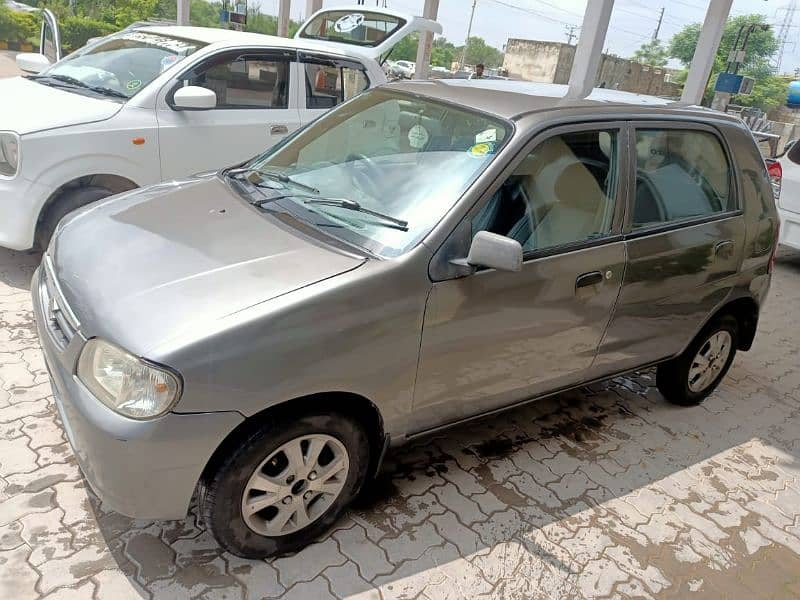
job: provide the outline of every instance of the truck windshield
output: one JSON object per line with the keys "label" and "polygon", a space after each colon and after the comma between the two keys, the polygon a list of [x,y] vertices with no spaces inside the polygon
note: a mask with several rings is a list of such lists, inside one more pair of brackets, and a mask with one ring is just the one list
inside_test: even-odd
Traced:
{"label": "truck windshield", "polygon": [[330,233],[382,256],[395,256],[405,252],[422,240],[455,204],[467,189],[495,158],[511,134],[512,126],[499,118],[388,88],[378,88],[362,94],[322,117],[292,137],[237,171],[251,170],[250,183],[259,183],[258,171],[279,173],[292,179],[279,190],[280,182],[270,181],[275,196],[294,205],[296,210]]}
{"label": "truck windshield", "polygon": [[79,50],[63,59],[33,79],[45,85],[55,85],[78,93],[97,94],[105,95],[125,99],[130,98],[144,88],[160,74],[174,64],[192,54],[205,44],[199,42],[135,29],[114,35]]}

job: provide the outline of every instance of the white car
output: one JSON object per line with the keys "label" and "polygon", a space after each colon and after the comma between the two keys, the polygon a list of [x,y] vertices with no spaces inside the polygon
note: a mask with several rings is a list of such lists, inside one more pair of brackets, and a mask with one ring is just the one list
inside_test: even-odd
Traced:
{"label": "white car", "polygon": [[[778,210],[781,222],[780,241],[784,245],[800,251],[800,165],[789,159],[789,154],[791,153],[793,158],[800,159],[800,144],[796,143],[792,145],[793,152],[786,152],[776,161],[768,161],[768,167],[774,186],[778,180],[780,187],[778,201]],[[775,168],[776,163],[780,166],[780,170]]]}
{"label": "white car", "polygon": [[138,187],[240,163],[261,152],[332,107],[368,88],[387,81],[378,61],[401,39],[413,31],[442,32],[439,23],[389,10],[364,10],[364,6],[318,10],[291,39],[219,29],[172,26],[145,27],[108,36],[51,65],[46,57],[36,54],[18,54],[18,66],[33,75],[0,80],[0,246],[18,250],[46,245],[59,220],[71,210],[107,196]]}
{"label": "white car", "polygon": [[410,79],[414,77],[416,64],[413,62],[405,60],[397,60],[392,67],[392,74],[398,77]]}

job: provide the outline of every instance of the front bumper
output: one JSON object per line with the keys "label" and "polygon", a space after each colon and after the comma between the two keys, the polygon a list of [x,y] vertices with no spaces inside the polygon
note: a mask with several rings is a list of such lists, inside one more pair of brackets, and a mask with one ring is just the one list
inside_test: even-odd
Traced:
{"label": "front bumper", "polygon": [[37,327],[55,398],[64,428],[80,467],[89,485],[108,508],[131,517],[145,519],[181,519],[185,517],[194,489],[209,458],[222,441],[244,418],[239,414],[232,412],[185,414],[169,413],[154,420],[140,421],[127,418],[111,410],[94,397],[74,375],[77,357],[85,341],[79,331],[68,340],[54,336],[53,329],[57,324],[50,320],[42,300],[48,296],[42,280],[41,267],[34,273],[31,290]]}
{"label": "front bumper", "polygon": [[40,210],[50,196],[55,190],[47,186],[30,181],[19,175],[13,179],[0,178],[0,246],[16,250],[27,250],[33,245],[35,229]]}

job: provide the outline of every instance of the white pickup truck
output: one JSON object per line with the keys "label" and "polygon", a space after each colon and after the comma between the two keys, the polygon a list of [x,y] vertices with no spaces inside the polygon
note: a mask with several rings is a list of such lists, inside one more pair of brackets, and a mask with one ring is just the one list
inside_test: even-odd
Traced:
{"label": "white pickup truck", "polygon": [[[220,29],[173,26],[146,26],[105,37],[51,65],[45,55],[23,54],[17,56],[18,66],[32,75],[0,80],[0,246],[20,250],[46,245],[59,220],[71,210],[110,195],[138,187],[240,163],[260,153],[327,110],[368,88],[387,81],[379,63],[399,40],[414,31],[442,32],[439,23],[391,10],[355,6],[317,11],[303,24],[294,39]],[[43,32],[42,39],[58,39],[57,32]]]}

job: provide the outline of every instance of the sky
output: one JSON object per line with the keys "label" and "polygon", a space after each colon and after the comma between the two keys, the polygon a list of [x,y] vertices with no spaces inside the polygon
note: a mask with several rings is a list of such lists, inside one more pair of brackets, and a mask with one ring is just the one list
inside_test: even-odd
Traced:
{"label": "sky", "polygon": [[[472,34],[483,38],[492,45],[502,50],[508,38],[519,38],[556,41],[567,41],[566,26],[581,24],[587,0],[477,0]],[[658,37],[666,43],[672,35],[690,23],[703,21],[709,0],[616,0],[606,43],[607,51],[623,57],[630,57],[641,44],[651,39],[656,27],[661,8],[665,7],[664,18]],[[440,0],[438,21],[443,25],[443,36],[460,46],[466,37],[472,0]],[[734,0],[732,14],[760,13],[767,16],[768,22],[775,25],[776,35],[792,0]],[[781,70],[789,73],[800,66],[800,8],[796,13],[785,50]],[[385,0],[388,7],[421,15],[425,0]],[[250,0],[250,6],[261,4],[262,12],[277,13],[277,0]],[[304,15],[306,0],[293,0],[292,17],[297,18]],[[354,0],[323,0],[324,7],[355,4]],[[366,0],[364,4],[374,6],[377,0]]]}

